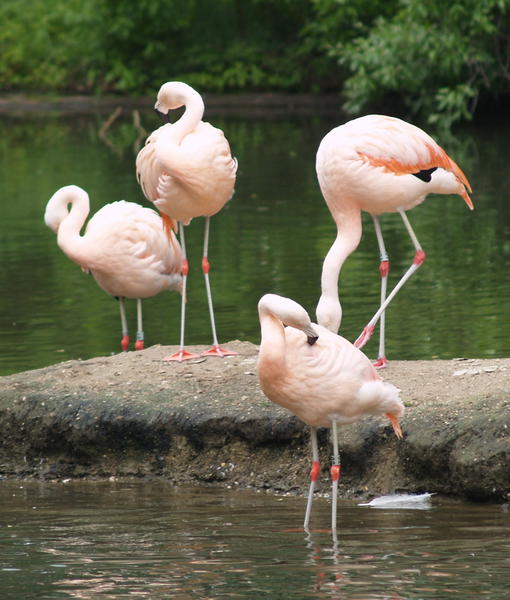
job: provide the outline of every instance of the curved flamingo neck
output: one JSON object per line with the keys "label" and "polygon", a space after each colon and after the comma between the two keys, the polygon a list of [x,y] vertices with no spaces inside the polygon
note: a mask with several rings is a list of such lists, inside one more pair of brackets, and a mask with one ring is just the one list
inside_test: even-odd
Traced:
{"label": "curved flamingo neck", "polygon": [[182,116],[173,124],[168,128],[171,133],[172,138],[178,143],[180,143],[184,137],[195,129],[202,119],[204,112],[204,103],[200,95],[195,90],[189,89],[183,103],[185,106],[185,110]]}
{"label": "curved flamingo neck", "polygon": [[259,362],[265,362],[271,370],[282,373],[285,365],[285,345],[286,347],[284,327],[281,321],[270,311],[265,307],[259,307],[259,314],[261,329],[261,338],[259,358]]}
{"label": "curved flamingo neck", "polygon": [[337,333],[341,323],[342,311],[338,289],[338,282],[341,269],[346,259],[357,247],[360,241],[362,229],[361,224],[361,211],[353,210],[340,216],[336,215],[337,235],[324,260],[321,277],[321,296],[316,311],[317,323]]}
{"label": "curved flamingo neck", "polygon": [[[201,96],[193,90],[189,90],[181,102],[186,106],[184,114],[174,123],[165,125],[158,130],[158,136],[155,153],[165,171],[172,174],[179,173],[183,160],[185,167],[189,159],[188,155],[181,152],[180,146],[184,138],[196,128],[200,122],[204,111],[204,105]],[[176,107],[183,106],[178,104]]]}
{"label": "curved flamingo neck", "polygon": [[82,264],[81,258],[85,241],[80,232],[90,211],[90,207],[88,194],[82,190],[65,188],[62,193],[58,198],[60,205],[66,207],[71,203],[71,209],[58,227],[57,240],[59,246],[71,259],[80,264]]}

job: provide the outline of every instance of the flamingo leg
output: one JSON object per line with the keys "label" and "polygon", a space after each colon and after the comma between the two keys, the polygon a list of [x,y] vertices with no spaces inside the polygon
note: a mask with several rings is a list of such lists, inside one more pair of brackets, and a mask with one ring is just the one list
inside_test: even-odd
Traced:
{"label": "flamingo leg", "polygon": [[308,531],[313,500],[313,496],[318,478],[320,473],[320,467],[317,434],[317,427],[311,427],[310,436],[312,451],[312,466],[310,474],[310,484],[306,509],[305,513],[304,526],[305,531]]}
{"label": "flamingo leg", "polygon": [[209,277],[210,265],[208,257],[209,233],[210,229],[210,216],[205,217],[204,241],[202,265],[202,269],[204,276],[211,325],[213,341],[213,347],[202,353],[202,356],[215,356],[222,357],[226,356],[237,355],[236,352],[220,347],[217,337],[214,313],[211,289]]}
{"label": "flamingo leg", "polygon": [[[379,268],[381,279],[380,301],[380,305],[383,305],[386,299],[388,278],[389,270],[390,266],[389,259],[386,249],[382,233],[379,217],[372,215],[380,254],[380,263]],[[386,314],[385,311],[381,314],[379,328],[379,348],[378,357],[374,365],[377,368],[382,368],[386,366],[387,360],[385,353],[385,321]]]}
{"label": "flamingo leg", "polygon": [[331,468],[332,490],[332,517],[331,526],[333,537],[336,537],[337,521],[337,512],[338,488],[341,470],[340,459],[338,444],[338,438],[337,423],[334,419],[332,422],[332,434],[333,458]]}
{"label": "flamingo leg", "polygon": [[142,301],[139,297],[137,300],[137,328],[135,346],[135,350],[144,350],[144,333],[143,329],[142,306]]}
{"label": "flamingo leg", "polygon": [[181,271],[182,271],[182,287],[181,310],[180,335],[180,341],[179,350],[175,353],[163,359],[165,361],[175,361],[182,362],[182,361],[199,357],[199,355],[186,351],[184,347],[185,329],[185,321],[187,297],[186,293],[187,287],[187,278],[189,270],[189,266],[187,258],[185,241],[184,228],[183,224],[179,222],[180,241],[181,245],[183,260]]}
{"label": "flamingo leg", "polygon": [[128,350],[129,344],[129,338],[127,322],[125,307],[125,297],[118,297],[119,304],[121,321],[122,333],[121,347],[124,352]]}
{"label": "flamingo leg", "polygon": [[368,341],[374,332],[375,326],[387,307],[398,292],[424,261],[426,257],[425,253],[419,243],[417,238],[403,209],[398,209],[415,249],[415,256],[413,262],[395,286],[369,322],[365,327],[360,335],[354,343],[357,348],[362,348]]}

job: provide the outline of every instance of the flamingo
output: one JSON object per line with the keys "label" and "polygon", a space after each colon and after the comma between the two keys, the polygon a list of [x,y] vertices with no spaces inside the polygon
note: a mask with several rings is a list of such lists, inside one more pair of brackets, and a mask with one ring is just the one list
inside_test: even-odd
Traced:
{"label": "flamingo", "polygon": [[375,368],[365,354],[344,338],[322,326],[311,323],[309,316],[303,307],[293,300],[274,294],[266,294],[259,301],[258,308],[261,330],[261,342],[257,367],[260,384],[265,395],[271,400],[289,410],[311,427],[312,467],[310,475],[310,484],[303,528],[308,529],[314,492],[320,469],[317,435],[317,427],[330,427],[332,431],[333,463],[331,467],[332,489],[332,531],[336,533],[337,496],[340,467],[337,425],[351,424],[367,415],[385,415],[389,420],[397,437],[401,439],[403,435],[398,418],[405,412],[396,387],[381,380]]}
{"label": "flamingo", "polygon": [[182,259],[179,243],[171,231],[171,244],[161,218],[154,210],[123,200],[105,205],[89,220],[83,237],[80,232],[90,211],[89,197],[86,191],[75,185],[69,185],[58,189],[48,201],[44,217],[45,222],[57,235],[57,244],[68,257],[82,267],[85,272],[90,272],[103,290],[119,300],[122,329],[121,349],[125,352],[130,344],[124,302],[125,298],[137,298],[137,327],[135,350],[142,350],[144,346],[141,299],[153,296],[164,290],[182,290],[180,267]]}
{"label": "flamingo", "polygon": [[[387,363],[385,352],[385,310],[398,291],[425,260],[425,254],[409,222],[406,211],[423,202],[429,193],[460,195],[472,211],[474,207],[468,193],[471,189],[468,180],[459,167],[429,135],[419,128],[399,119],[381,115],[368,115],[350,121],[331,130],[320,142],[316,159],[316,169],[320,188],[337,227],[336,239],[328,252],[323,264],[321,280],[321,295],[316,312],[318,323],[335,332],[339,331],[342,315],[338,292],[338,279],[344,261],[358,246],[361,236],[361,210],[370,213],[373,220],[380,253],[381,305],[355,342],[358,348],[363,347],[370,338],[379,319],[381,320],[379,350],[376,367],[384,367]],[[415,249],[414,261],[390,293],[386,297],[389,262],[381,230],[379,214],[398,211]]]}
{"label": "flamingo", "polygon": [[202,264],[212,331],[213,347],[202,355],[220,357],[237,354],[219,345],[217,336],[209,278],[210,264],[208,256],[210,217],[220,211],[233,194],[236,177],[237,161],[231,156],[229,144],[221,130],[202,120],[204,105],[202,98],[193,88],[182,82],[173,81],[163,84],[158,92],[155,110],[168,120],[168,111],[185,106],[185,111],[175,123],[167,123],[157,129],[147,138],[146,143],[137,156],[136,163],[137,177],[146,198],[155,204],[162,215],[168,229],[177,229],[177,221],[184,256],[182,265],[183,289],[181,308],[181,334],[179,351],[163,360],[186,360],[198,356],[184,350],[184,337],[186,294],[186,285],[189,268],[186,252],[183,225],[188,225],[194,217],[205,216],[204,244]]}

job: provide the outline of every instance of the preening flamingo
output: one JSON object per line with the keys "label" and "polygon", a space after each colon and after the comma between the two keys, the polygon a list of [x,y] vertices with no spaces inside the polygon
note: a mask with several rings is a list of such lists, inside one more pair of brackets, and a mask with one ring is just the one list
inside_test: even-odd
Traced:
{"label": "preening flamingo", "polygon": [[136,159],[137,178],[147,199],[154,203],[160,211],[169,229],[175,229],[178,221],[184,259],[182,264],[183,286],[181,317],[180,351],[165,359],[180,361],[197,356],[184,350],[184,337],[186,294],[186,284],[189,267],[187,259],[183,225],[188,225],[193,217],[205,216],[204,246],[202,266],[205,282],[212,330],[213,346],[205,355],[223,356],[236,354],[218,345],[209,277],[210,265],[208,255],[210,217],[220,211],[233,194],[236,177],[237,161],[231,156],[229,144],[221,130],[201,120],[204,112],[204,104],[200,95],[187,84],[180,82],[167,82],[159,89],[155,110],[167,119],[169,111],[185,106],[184,114],[174,123],[167,123],[151,133]]}
{"label": "preening flamingo", "polygon": [[120,201],[105,205],[89,220],[83,237],[80,232],[90,211],[89,195],[81,188],[73,184],[59,189],[48,201],[44,217],[45,222],[57,235],[57,243],[66,255],[94,277],[99,286],[106,292],[119,300],[122,328],[121,350],[126,351],[129,345],[129,337],[124,302],[125,298],[137,298],[137,329],[135,349],[140,351],[144,346],[141,299],[153,296],[164,290],[182,290],[182,279],[180,273],[182,259],[180,246],[174,234],[170,232],[170,243],[161,218],[155,211],[130,202]]}
{"label": "preening flamingo", "polygon": [[[318,323],[335,332],[339,330],[342,314],[338,291],[338,279],[344,261],[358,246],[361,236],[361,210],[370,213],[373,219],[380,252],[381,305],[354,344],[360,348],[369,340],[379,319],[381,319],[379,353],[376,366],[381,367],[386,364],[385,347],[385,309],[402,286],[425,260],[425,254],[407,218],[406,211],[423,202],[429,193],[460,195],[471,210],[474,206],[468,194],[471,190],[468,180],[459,167],[433,139],[421,129],[397,118],[379,115],[367,115],[353,120],[330,131],[322,140],[317,152],[316,167],[320,187],[337,227],[337,236],[324,261],[321,280],[322,293],[316,311]],[[379,215],[390,212],[399,212],[415,249],[415,256],[412,264],[396,285],[390,294],[386,297],[389,261],[381,231]]]}
{"label": "preening flamingo", "polygon": [[262,390],[269,399],[291,411],[311,427],[311,440],[313,461],[310,476],[310,485],[304,527],[308,529],[315,486],[320,470],[317,436],[317,427],[332,427],[333,463],[331,467],[332,487],[332,532],[336,531],[337,495],[340,467],[337,425],[350,424],[367,415],[384,415],[389,419],[398,438],[403,438],[398,418],[404,413],[404,407],[399,397],[399,390],[391,384],[382,381],[374,367],[364,353],[344,338],[319,325],[312,324],[306,311],[296,301],[273,294],[266,294],[259,301],[258,308],[261,330],[261,341],[257,370]]}

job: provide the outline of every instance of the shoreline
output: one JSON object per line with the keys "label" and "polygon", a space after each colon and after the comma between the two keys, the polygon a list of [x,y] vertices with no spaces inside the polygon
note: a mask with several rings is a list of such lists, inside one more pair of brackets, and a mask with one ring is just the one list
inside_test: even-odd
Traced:
{"label": "shoreline", "polygon": [[[83,360],[71,360],[40,369],[0,377],[0,421],[3,433],[0,449],[0,477],[51,480],[79,478],[161,477],[174,484],[209,484],[246,487],[304,495],[309,483],[310,455],[307,426],[285,410],[271,403],[260,391],[256,374],[257,346],[247,342],[234,341],[227,344],[240,354],[223,359],[211,357],[178,363],[164,363],[161,358],[176,350],[176,346],[153,346],[145,350]],[[341,498],[365,498],[393,492],[430,492],[477,501],[507,501],[510,497],[510,358],[415,361],[392,361],[381,375],[399,388],[407,410],[401,421],[405,440],[397,441],[386,419],[368,418],[340,429],[340,449],[342,460]],[[319,435],[322,468],[319,491],[329,490],[329,432],[324,428]],[[201,351],[206,347],[194,346],[192,351]]]}
{"label": "shoreline", "polygon": [[[202,94],[206,108],[205,116],[227,113],[233,116],[262,118],[266,117],[327,115],[342,116],[340,95],[334,94],[324,95],[269,93],[259,93],[229,94]],[[109,114],[120,108],[124,112],[128,113],[138,109],[152,111],[156,96],[141,96],[143,97],[108,95],[59,95],[39,94],[27,95],[19,93],[11,94],[0,94],[0,116],[20,116],[30,114],[62,113],[68,115],[102,113]]]}

